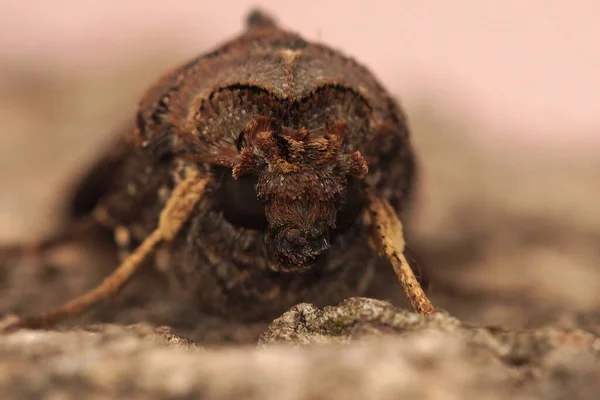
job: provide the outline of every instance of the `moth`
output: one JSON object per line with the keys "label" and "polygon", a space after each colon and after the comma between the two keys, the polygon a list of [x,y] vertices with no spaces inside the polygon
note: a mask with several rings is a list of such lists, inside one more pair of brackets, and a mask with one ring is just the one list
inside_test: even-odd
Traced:
{"label": "moth", "polygon": [[278,313],[296,303],[318,296],[360,294],[368,270],[391,264],[414,309],[424,315],[435,311],[406,260],[402,225],[398,216],[408,200],[416,166],[406,120],[399,106],[366,67],[330,47],[305,40],[297,34],[283,29],[271,17],[257,9],[249,14],[244,34],[166,74],[145,92],[126,135],[92,169],[74,194],[72,227],[84,221],[114,232],[123,263],[96,288],[58,308],[36,316],[4,320],[3,329],[46,327],[81,313],[118,292],[140,266],[160,262],[166,265],[187,289],[193,291],[201,307],[250,319]]}

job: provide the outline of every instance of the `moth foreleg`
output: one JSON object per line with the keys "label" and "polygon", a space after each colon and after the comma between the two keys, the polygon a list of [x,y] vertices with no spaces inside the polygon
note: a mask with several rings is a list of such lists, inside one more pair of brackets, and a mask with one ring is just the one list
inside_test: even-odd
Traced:
{"label": "moth foreleg", "polygon": [[409,300],[415,311],[421,314],[430,314],[435,312],[435,308],[426,295],[414,274],[404,255],[405,240],[403,234],[403,227],[394,210],[388,202],[371,193],[368,193],[368,210],[370,218],[370,243],[392,266]]}
{"label": "moth foreleg", "polygon": [[62,320],[80,315],[95,305],[115,295],[129,280],[134,273],[143,265],[143,261],[152,253],[161,242],[174,239],[204,194],[208,178],[201,176],[196,170],[189,170],[186,179],[177,185],[165,207],[161,213],[158,226],[122,263],[122,264],[99,285],[86,293],[48,312],[36,316],[24,318],[9,316],[0,322],[0,332],[21,328],[33,328],[48,327]]}

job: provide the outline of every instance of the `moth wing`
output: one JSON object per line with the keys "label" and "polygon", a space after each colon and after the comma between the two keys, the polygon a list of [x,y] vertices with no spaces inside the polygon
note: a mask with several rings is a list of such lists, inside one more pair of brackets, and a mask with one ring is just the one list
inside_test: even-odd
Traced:
{"label": "moth wing", "polygon": [[131,137],[131,124],[128,123],[118,129],[114,137],[106,147],[99,157],[81,174],[75,179],[75,183],[71,186],[70,193],[66,203],[66,212],[69,219],[74,219],[82,217],[92,212],[102,199],[114,190],[119,183],[119,176],[127,160],[135,148]]}

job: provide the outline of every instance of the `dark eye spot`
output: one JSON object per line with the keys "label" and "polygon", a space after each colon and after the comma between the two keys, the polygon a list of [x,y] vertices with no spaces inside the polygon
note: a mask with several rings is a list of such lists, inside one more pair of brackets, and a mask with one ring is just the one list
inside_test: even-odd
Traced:
{"label": "dark eye spot", "polygon": [[236,180],[232,176],[231,169],[219,168],[219,172],[221,184],[218,205],[224,216],[231,223],[242,228],[265,231],[268,226],[264,205],[258,200],[255,188],[257,181],[256,177],[251,175],[242,176]]}
{"label": "dark eye spot", "polygon": [[347,177],[347,184],[346,193],[345,195],[338,205],[338,209],[336,219],[336,231],[342,231],[348,228],[357,218],[360,214],[362,210],[364,202],[364,190],[361,181],[354,177]]}

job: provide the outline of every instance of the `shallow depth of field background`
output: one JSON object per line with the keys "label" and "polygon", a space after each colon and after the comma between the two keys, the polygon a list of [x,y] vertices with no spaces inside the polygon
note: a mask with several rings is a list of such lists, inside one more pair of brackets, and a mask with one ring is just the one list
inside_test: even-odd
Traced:
{"label": "shallow depth of field background", "polygon": [[344,51],[369,67],[401,102],[407,112],[423,169],[418,204],[408,223],[423,268],[432,276],[432,295],[442,307],[469,319],[525,325],[541,321],[578,318],[593,322],[600,305],[600,52],[600,2],[593,0],[424,1],[233,1],[67,1],[0,0],[0,241],[36,238],[53,230],[59,223],[60,201],[74,174],[89,163],[123,120],[131,116],[141,92],[164,70],[212,48],[242,31],[245,14],[255,4],[273,13],[283,26]]}

